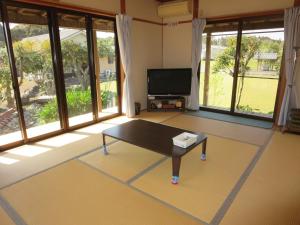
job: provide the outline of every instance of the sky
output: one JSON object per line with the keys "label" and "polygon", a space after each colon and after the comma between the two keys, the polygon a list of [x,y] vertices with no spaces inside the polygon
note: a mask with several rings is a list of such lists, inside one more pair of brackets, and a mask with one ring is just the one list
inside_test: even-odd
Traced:
{"label": "sky", "polygon": [[97,38],[101,38],[114,37],[114,33],[110,32],[101,32],[97,31],[96,36],[97,34]]}

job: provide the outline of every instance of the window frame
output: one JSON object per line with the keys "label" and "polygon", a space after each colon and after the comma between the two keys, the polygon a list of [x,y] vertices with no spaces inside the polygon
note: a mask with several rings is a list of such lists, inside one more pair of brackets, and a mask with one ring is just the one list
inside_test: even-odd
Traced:
{"label": "window frame", "polygon": [[[278,22],[274,22],[274,24],[278,24],[278,26],[274,27],[267,26],[262,28],[254,28],[258,30],[260,29],[275,28],[284,28],[283,13],[279,13],[268,16],[256,16],[231,19],[207,21],[207,25],[211,25],[213,26],[217,24],[224,23],[238,23],[237,36],[236,51],[234,68],[233,79],[233,83],[231,99],[231,106],[229,111],[210,107],[207,107],[199,105],[200,110],[213,112],[226,114],[238,116],[248,118],[256,119],[266,121],[274,122],[277,116],[277,110],[279,103],[279,91],[282,80],[282,68],[280,68],[278,82],[274,107],[274,112],[272,118],[265,117],[257,115],[254,115],[238,112],[235,111],[236,97],[238,80],[239,74],[239,70],[241,50],[241,45],[242,41],[243,31],[248,30],[244,28],[246,22],[250,22],[255,20],[264,19],[280,18],[282,20]],[[198,70],[198,79],[200,82],[200,70]],[[207,33],[207,28],[206,28],[203,33]],[[200,60],[200,67],[202,66]],[[268,23],[271,24],[273,23]]]}

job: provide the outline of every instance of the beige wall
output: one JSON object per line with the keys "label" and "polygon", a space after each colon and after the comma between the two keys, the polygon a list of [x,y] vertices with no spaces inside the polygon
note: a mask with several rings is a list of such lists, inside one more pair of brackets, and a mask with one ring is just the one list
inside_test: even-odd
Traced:
{"label": "beige wall", "polygon": [[185,17],[166,19],[165,18],[164,23],[171,23],[168,25],[163,27],[163,64],[164,68],[174,68],[187,67],[191,67],[191,54],[192,32],[191,23],[186,23],[177,25],[172,23],[177,21],[190,20],[192,16],[185,16]]}
{"label": "beige wall", "polygon": [[199,9],[199,15],[205,17],[212,17],[217,16],[237,14],[257,12],[272,10],[281,9],[293,6],[294,0],[225,0],[200,0]]}
{"label": "beige wall", "polygon": [[157,8],[158,4],[156,0],[126,0],[126,4],[127,8],[126,7],[127,13],[128,15],[132,16],[149,20],[158,22],[162,22],[162,19],[157,16]]}
{"label": "beige wall", "polygon": [[133,74],[134,80],[136,101],[140,102],[142,106],[142,110],[146,108],[147,86],[147,74],[146,72],[148,68],[162,68],[162,28],[161,26],[134,21],[133,32],[132,36],[133,42],[132,41],[133,49]]}
{"label": "beige wall", "polygon": [[[126,0],[126,10],[127,14],[131,16],[149,20],[159,22],[163,21],[157,15],[157,5],[158,5],[157,1],[153,0]],[[62,3],[73,5],[86,7],[95,9],[107,11],[116,13],[120,13],[120,0],[61,0],[61,4]]]}

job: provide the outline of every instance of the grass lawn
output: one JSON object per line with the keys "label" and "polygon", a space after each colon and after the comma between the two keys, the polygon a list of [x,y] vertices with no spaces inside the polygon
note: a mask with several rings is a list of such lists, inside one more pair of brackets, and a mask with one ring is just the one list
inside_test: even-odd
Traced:
{"label": "grass lawn", "polygon": [[[272,115],[274,108],[276,96],[278,81],[277,79],[269,79],[249,78],[245,78],[244,87],[240,103],[240,106],[252,108],[252,112]],[[208,106],[213,107],[221,108],[230,109],[232,91],[232,87],[233,79],[230,75],[220,74],[211,74],[210,79],[210,84]],[[200,82],[200,104],[203,105],[203,97],[204,77],[204,73],[201,73]],[[240,80],[237,87],[239,91]],[[245,110],[246,112],[250,112],[250,110]]]}

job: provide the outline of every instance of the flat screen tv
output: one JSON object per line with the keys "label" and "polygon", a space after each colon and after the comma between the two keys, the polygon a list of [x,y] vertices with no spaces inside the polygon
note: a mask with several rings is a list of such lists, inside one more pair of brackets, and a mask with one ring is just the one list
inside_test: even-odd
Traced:
{"label": "flat screen tv", "polygon": [[159,96],[172,95],[183,96],[190,95],[191,89],[191,85],[192,69],[190,68],[178,68],[174,69],[148,69],[147,73],[148,87],[148,95],[154,95]]}

